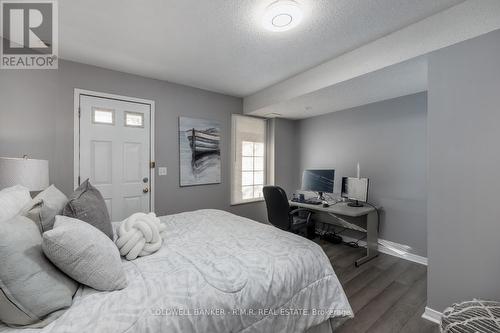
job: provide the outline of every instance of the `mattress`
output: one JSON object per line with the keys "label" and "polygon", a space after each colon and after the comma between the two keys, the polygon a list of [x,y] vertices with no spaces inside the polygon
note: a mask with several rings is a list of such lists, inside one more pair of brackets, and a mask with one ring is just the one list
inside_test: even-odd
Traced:
{"label": "mattress", "polygon": [[[123,261],[129,285],[124,290],[109,292],[100,292],[82,285],[74,297],[73,304],[63,315],[43,329],[25,329],[22,333],[41,332],[265,332],[303,332],[330,319],[339,320],[352,317],[353,313],[343,290],[327,257],[320,246],[300,236],[263,224],[219,210],[200,210],[160,217],[167,227],[166,236],[161,249],[152,255],[132,261]],[[0,326],[0,333],[19,331],[5,326]]]}

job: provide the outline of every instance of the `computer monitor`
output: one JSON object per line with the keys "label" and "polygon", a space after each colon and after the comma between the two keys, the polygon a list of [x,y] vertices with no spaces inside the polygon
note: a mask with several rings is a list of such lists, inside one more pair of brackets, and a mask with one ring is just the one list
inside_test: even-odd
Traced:
{"label": "computer monitor", "polygon": [[342,185],[341,196],[355,201],[348,204],[349,206],[354,207],[361,207],[364,205],[358,202],[367,202],[368,193],[369,179],[368,178],[344,177],[342,177]]}
{"label": "computer monitor", "polygon": [[323,193],[333,193],[334,187],[334,180],[335,170],[331,169],[324,169],[322,170],[304,170],[302,178],[302,190],[306,191],[310,191],[317,192],[319,200],[324,200]]}

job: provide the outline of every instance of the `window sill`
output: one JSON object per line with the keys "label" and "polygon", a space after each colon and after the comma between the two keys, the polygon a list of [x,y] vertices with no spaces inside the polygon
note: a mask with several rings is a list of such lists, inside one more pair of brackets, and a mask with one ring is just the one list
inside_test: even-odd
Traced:
{"label": "window sill", "polygon": [[262,202],[266,200],[264,198],[260,198],[258,199],[254,199],[240,202],[232,203],[229,205],[234,206],[243,205],[253,203]]}

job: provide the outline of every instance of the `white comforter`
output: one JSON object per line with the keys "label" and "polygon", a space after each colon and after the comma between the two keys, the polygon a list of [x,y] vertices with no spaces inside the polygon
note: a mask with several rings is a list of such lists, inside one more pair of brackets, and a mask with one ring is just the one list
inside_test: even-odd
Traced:
{"label": "white comforter", "polygon": [[[225,212],[216,210],[202,210],[160,217],[167,227],[165,242],[161,249],[152,255],[132,261],[123,261],[129,284],[124,290],[112,292],[99,292],[87,287],[81,287],[75,296],[73,306],[58,319],[43,329],[29,329],[22,332],[233,332],[302,332],[331,318],[352,316],[352,311],[342,288],[327,257],[318,245],[299,236]],[[0,332],[10,332],[15,330],[1,326]]]}

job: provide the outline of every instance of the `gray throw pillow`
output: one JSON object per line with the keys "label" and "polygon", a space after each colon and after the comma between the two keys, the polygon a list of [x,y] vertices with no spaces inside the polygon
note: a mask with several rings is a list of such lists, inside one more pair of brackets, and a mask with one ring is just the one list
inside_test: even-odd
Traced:
{"label": "gray throw pillow", "polygon": [[98,290],[105,291],[111,291],[126,288],[127,282],[118,249],[114,243],[100,231],[89,224],[79,220],[63,216],[56,216],[56,220],[53,229],[44,233],[43,238],[42,247],[45,254],[57,267],[77,281]]}
{"label": "gray throw pillow", "polygon": [[48,324],[52,320],[43,319],[54,319],[61,314],[60,310],[71,306],[73,297],[78,287],[77,283],[56,268],[44,255],[41,247],[42,239],[38,227],[29,218],[18,215],[10,220],[0,223],[0,320],[9,325],[32,325],[36,327]]}
{"label": "gray throw pillow", "polygon": [[111,239],[113,239],[113,232],[108,211],[104,200],[100,192],[90,184],[88,179],[80,185],[70,197],[68,202],[63,211],[63,215],[77,219],[88,223],[100,230]]}
{"label": "gray throw pillow", "polygon": [[56,215],[61,215],[64,208],[68,202],[68,198],[59,190],[53,185],[52,185],[37,195],[33,200],[33,205],[24,215],[28,217],[36,223],[42,233],[51,229],[52,229]]}

